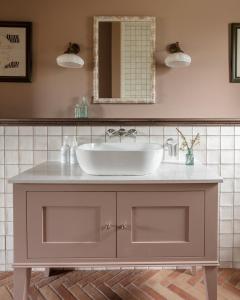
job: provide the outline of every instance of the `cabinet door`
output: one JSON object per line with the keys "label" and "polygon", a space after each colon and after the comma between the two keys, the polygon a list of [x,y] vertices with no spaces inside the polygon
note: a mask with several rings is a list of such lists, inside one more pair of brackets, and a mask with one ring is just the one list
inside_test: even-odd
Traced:
{"label": "cabinet door", "polygon": [[73,258],[76,257],[116,257],[116,226],[107,226],[107,224],[116,225],[116,193],[112,192],[27,192],[27,228],[28,258],[51,257]]}
{"label": "cabinet door", "polygon": [[117,257],[183,257],[204,256],[204,191],[193,191],[185,192],[181,191],[179,192],[119,192],[117,195],[117,221],[118,225],[117,236]]}

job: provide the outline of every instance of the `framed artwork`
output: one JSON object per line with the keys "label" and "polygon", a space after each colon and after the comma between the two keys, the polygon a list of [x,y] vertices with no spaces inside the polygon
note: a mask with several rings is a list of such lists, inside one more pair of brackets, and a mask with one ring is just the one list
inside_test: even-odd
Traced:
{"label": "framed artwork", "polygon": [[0,82],[31,82],[32,68],[32,51],[31,46],[32,22],[16,22],[0,21]]}
{"label": "framed artwork", "polygon": [[231,45],[230,62],[230,81],[234,83],[240,83],[240,23],[232,23],[231,26],[231,36],[230,41]]}

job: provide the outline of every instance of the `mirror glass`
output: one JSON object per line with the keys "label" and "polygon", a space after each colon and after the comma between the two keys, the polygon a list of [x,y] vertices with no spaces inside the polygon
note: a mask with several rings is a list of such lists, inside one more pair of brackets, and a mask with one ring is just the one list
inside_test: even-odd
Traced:
{"label": "mirror glass", "polygon": [[94,58],[95,62],[94,71],[94,103],[155,103],[155,64],[154,60],[155,42],[155,17],[94,17]]}

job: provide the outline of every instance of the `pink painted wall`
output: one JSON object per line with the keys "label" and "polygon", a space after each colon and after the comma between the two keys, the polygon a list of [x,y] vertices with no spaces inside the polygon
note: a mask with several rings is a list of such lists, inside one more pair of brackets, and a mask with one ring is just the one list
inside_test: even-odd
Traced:
{"label": "pink painted wall", "polygon": [[[153,105],[90,105],[91,116],[98,117],[240,117],[240,84],[229,83],[228,58],[228,24],[232,22],[240,22],[240,0],[234,0],[123,0],[21,0],[1,0],[0,9],[0,20],[24,20],[33,22],[33,83],[0,83],[0,117],[71,117],[73,104],[83,95],[92,95],[92,16],[97,15],[148,15],[157,17],[157,55],[158,63],[166,45],[171,42],[180,41],[184,50],[192,56],[192,64],[189,68],[178,70],[170,70],[164,67],[158,66],[156,79],[157,93],[157,103]],[[65,50],[68,41],[79,42],[82,49],[81,54],[87,63],[84,69],[76,70],[62,69],[55,64],[56,56]]]}

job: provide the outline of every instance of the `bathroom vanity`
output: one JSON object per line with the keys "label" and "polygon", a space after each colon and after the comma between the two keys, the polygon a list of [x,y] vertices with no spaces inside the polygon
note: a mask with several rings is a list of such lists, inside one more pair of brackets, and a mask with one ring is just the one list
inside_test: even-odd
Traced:
{"label": "bathroom vanity", "polygon": [[62,267],[101,266],[150,266],[154,265],[193,266],[199,265],[204,266],[206,282],[207,298],[213,300],[217,299],[217,268],[218,264],[217,249],[218,213],[218,184],[223,180],[204,165],[187,166],[180,164],[172,164],[162,163],[157,171],[150,175],[140,176],[91,176],[86,174],[77,166],[66,166],[57,162],[47,162],[33,168],[11,179],[14,184],[14,286],[15,300],[26,300],[32,267],[54,268]]}

